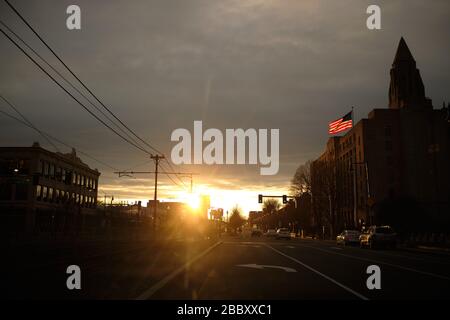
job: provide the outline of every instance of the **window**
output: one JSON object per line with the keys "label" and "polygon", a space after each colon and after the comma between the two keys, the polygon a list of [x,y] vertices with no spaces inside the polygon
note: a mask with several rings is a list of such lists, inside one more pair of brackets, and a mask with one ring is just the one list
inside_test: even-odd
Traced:
{"label": "window", "polygon": [[42,188],[40,185],[37,185],[36,188],[36,200],[41,200],[41,196]]}
{"label": "window", "polygon": [[55,189],[54,199],[56,203],[59,203],[60,199],[60,194],[58,189]]}
{"label": "window", "polygon": [[44,166],[44,176],[47,177],[49,176],[49,163],[48,163],[44,161],[43,160]]}
{"label": "window", "polygon": [[55,178],[55,165],[53,164],[49,164],[49,174],[50,178]]}
{"label": "window", "polygon": [[45,201],[47,200],[48,192],[48,188],[45,186],[43,186],[42,189],[42,200]]}
{"label": "window", "polygon": [[62,167],[61,174],[61,180],[62,182],[66,182],[66,175],[67,173],[65,169],[63,168]]}
{"label": "window", "polygon": [[40,167],[39,171],[42,176],[46,175],[45,174],[45,162],[42,160],[40,160]]}
{"label": "window", "polygon": [[61,181],[62,179],[62,171],[61,167],[57,166],[55,170],[55,176],[56,180]]}
{"label": "window", "polygon": [[68,171],[67,169],[66,174],[66,184],[68,185],[73,184],[73,173],[72,171]]}
{"label": "window", "polygon": [[48,190],[47,198],[49,202],[53,202],[53,188],[49,187]]}

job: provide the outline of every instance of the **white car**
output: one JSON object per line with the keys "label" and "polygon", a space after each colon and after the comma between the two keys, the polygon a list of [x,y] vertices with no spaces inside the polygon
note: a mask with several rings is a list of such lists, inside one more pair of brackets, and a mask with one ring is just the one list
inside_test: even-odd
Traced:
{"label": "white car", "polygon": [[268,229],[266,233],[265,234],[266,237],[276,237],[277,233],[278,232],[274,229]]}
{"label": "white car", "polygon": [[286,228],[279,228],[276,233],[276,239],[286,239],[290,240],[291,238],[291,236],[289,230]]}
{"label": "white car", "polygon": [[337,245],[341,244],[345,245],[354,244],[359,244],[359,242],[360,232],[356,230],[344,230],[343,232],[336,237],[336,241]]}

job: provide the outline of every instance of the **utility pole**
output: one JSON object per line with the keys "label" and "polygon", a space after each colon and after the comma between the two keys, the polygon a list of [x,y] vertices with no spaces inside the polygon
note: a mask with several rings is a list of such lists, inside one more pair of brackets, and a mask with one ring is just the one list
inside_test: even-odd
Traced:
{"label": "utility pole", "polygon": [[[153,210],[153,218],[154,216],[153,227],[156,231],[156,219],[157,209],[156,205],[157,197],[157,181],[159,170],[159,161],[166,158],[162,155],[151,155],[151,159],[155,160],[155,171],[116,171],[113,173],[118,174],[119,178],[124,176],[129,177],[136,174],[155,174],[155,181],[154,198],[155,206]],[[183,177],[188,176],[191,180],[190,191],[192,194],[193,184],[193,175],[198,175],[198,173],[186,172],[169,172],[163,171],[161,172],[168,176],[171,175],[175,175]]]}
{"label": "utility pole", "polygon": [[151,155],[151,160],[152,158],[155,162],[155,180],[154,195],[154,199],[153,218],[153,228],[155,232],[156,230],[157,210],[157,187],[158,171],[159,161],[165,158],[163,155],[157,155],[159,154],[156,155]]}

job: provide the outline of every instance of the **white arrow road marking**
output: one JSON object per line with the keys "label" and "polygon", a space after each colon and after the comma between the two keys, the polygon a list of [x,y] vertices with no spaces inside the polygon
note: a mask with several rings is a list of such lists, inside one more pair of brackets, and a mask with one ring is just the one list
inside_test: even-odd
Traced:
{"label": "white arrow road marking", "polygon": [[[267,247],[272,250],[289,259],[301,265],[305,268],[317,274],[333,283],[349,292],[363,300],[369,300],[368,298],[346,286],[342,284],[330,277],[313,268],[297,259],[286,254],[278,250],[271,246],[266,244]],[[336,254],[340,254],[331,251],[327,251]]]}
{"label": "white arrow road marking", "polygon": [[267,265],[249,264],[240,264],[242,265],[237,265],[235,266],[244,267],[257,269],[272,268],[279,269],[283,270],[287,272],[297,272],[295,269],[287,267],[272,265]]}

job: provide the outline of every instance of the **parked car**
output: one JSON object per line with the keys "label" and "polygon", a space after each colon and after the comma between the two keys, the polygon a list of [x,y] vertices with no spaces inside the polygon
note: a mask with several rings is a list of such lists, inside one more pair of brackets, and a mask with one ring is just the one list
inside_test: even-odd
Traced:
{"label": "parked car", "polygon": [[360,232],[356,230],[344,230],[343,232],[336,237],[336,241],[337,245],[343,244],[344,245],[359,244],[360,240]]}
{"label": "parked car", "polygon": [[291,238],[291,236],[289,230],[286,228],[279,228],[276,233],[276,239],[286,239],[290,240]]}
{"label": "parked car", "polygon": [[266,237],[276,237],[277,235],[277,231],[274,229],[268,229],[266,233],[265,234]]}
{"label": "parked car", "polygon": [[389,226],[372,226],[365,231],[365,232],[360,235],[360,246],[363,247],[375,248],[376,247],[396,247],[397,236],[393,229]]}

